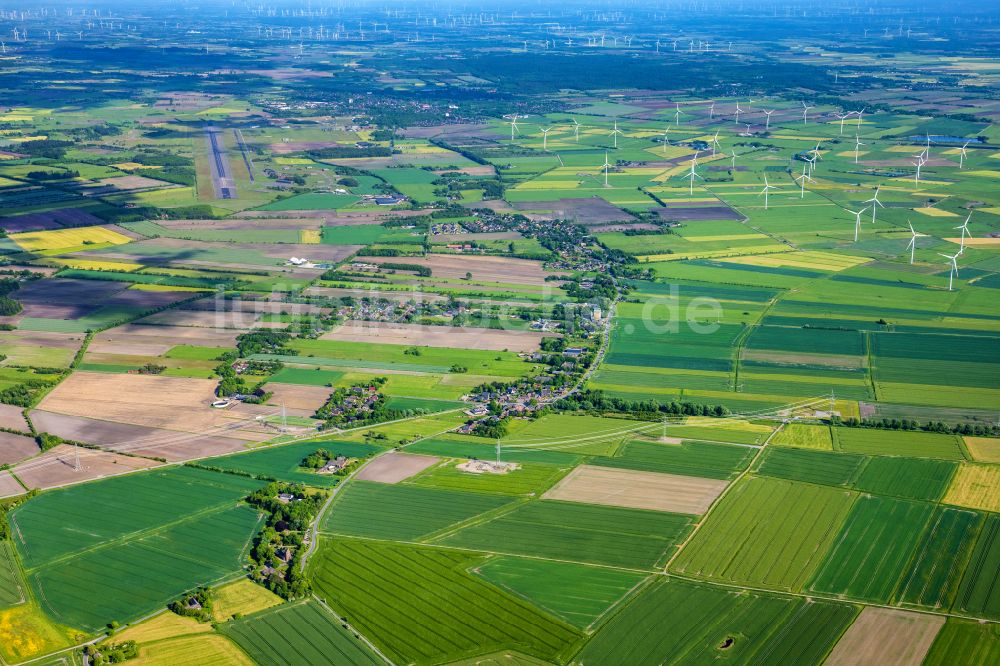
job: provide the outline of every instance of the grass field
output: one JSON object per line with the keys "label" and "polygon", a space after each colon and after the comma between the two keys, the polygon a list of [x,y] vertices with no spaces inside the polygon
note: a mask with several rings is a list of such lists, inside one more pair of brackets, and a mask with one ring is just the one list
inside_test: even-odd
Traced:
{"label": "grass field", "polygon": [[321,475],[312,470],[299,467],[302,460],[319,449],[325,449],[336,455],[342,455],[348,458],[366,457],[379,450],[378,447],[362,443],[329,441],[311,441],[258,449],[251,452],[201,460],[196,464],[206,467],[255,475],[260,477],[321,487],[332,487],[338,484],[342,478],[335,475]]}
{"label": "grass field", "polygon": [[164,640],[139,646],[139,655],[132,663],[136,666],[192,666],[196,665],[217,666],[253,666],[254,662],[228,638],[215,634],[203,633]]}
{"label": "grass field", "polygon": [[735,663],[771,664],[795,664],[820,663],[859,611],[855,606],[825,602],[811,602],[752,592],[740,592],[673,579],[661,579],[631,602],[599,630],[579,655],[579,662],[590,664],[688,664],[714,663],[731,660]]}
{"label": "grass field", "polygon": [[758,462],[757,472],[762,475],[833,486],[849,486],[858,474],[866,460],[864,456],[852,454],[828,452],[829,451],[796,448],[768,447]]}
{"label": "grass field", "polygon": [[259,666],[283,666],[294,663],[339,666],[343,665],[352,666],[379,665],[384,663],[368,646],[343,627],[336,617],[318,602],[312,600],[281,606],[224,624],[220,630],[243,649]]}
{"label": "grass field", "polygon": [[82,637],[74,632],[55,624],[34,604],[22,604],[10,608],[0,609],[0,655],[9,663],[15,663],[40,656],[70,646]]}
{"label": "grass field", "polygon": [[905,431],[872,430],[856,428],[833,428],[835,447],[843,451],[876,455],[889,455],[936,458],[951,460],[962,460],[963,456],[958,435]]}
{"label": "grass field", "polygon": [[853,485],[856,490],[873,494],[934,501],[941,499],[949,485],[958,465],[953,462],[927,459],[914,459],[894,457],[874,457],[869,460]]}
{"label": "grass field", "polygon": [[213,593],[213,618],[218,622],[223,622],[232,619],[234,615],[248,615],[282,603],[282,599],[270,591],[246,578],[243,578],[215,589]]}
{"label": "grass field", "polygon": [[830,428],[826,426],[792,423],[786,425],[771,441],[773,445],[823,450],[832,450],[834,446]]}
{"label": "grass field", "polygon": [[523,464],[517,469],[504,474],[474,474],[457,470],[457,465],[466,461],[463,459],[447,459],[406,480],[408,484],[436,488],[464,491],[491,492],[511,495],[532,496],[540,495],[553,485],[567,472],[569,468],[537,463]]}
{"label": "grass field", "polygon": [[959,466],[943,499],[944,503],[996,512],[1000,511],[1000,466],[972,464],[964,464]]}
{"label": "grass field", "polygon": [[[444,490],[405,485],[391,485],[355,480],[337,499],[325,516],[321,528],[324,532],[384,539],[413,540],[496,509],[510,502],[511,498],[495,495]],[[372,507],[380,507],[377,512],[372,512]]]}
{"label": "grass field", "polygon": [[739,483],[713,508],[699,530],[685,546],[671,565],[670,570],[685,575],[736,584],[743,583],[781,590],[798,590],[818,567],[844,522],[855,498],[853,492],[778,479],[752,478]]}
{"label": "grass field", "polygon": [[755,449],[743,446],[687,441],[673,444],[633,440],[623,445],[615,456],[595,458],[591,464],[654,472],[669,473],[718,479],[730,479],[745,468],[754,454]]}
{"label": "grass field", "polygon": [[912,556],[919,546],[921,537],[931,520],[934,512],[934,504],[864,495],[858,500],[822,566],[809,586],[813,590],[830,594],[843,595],[849,598],[884,603],[889,602]]}
{"label": "grass field", "polygon": [[474,572],[493,584],[529,601],[550,613],[581,629],[590,627],[647,577],[642,574],[633,572],[562,562],[503,556],[491,558],[474,568]]}
{"label": "grass field", "polygon": [[540,611],[532,605],[485,582],[465,571],[481,559],[478,555],[442,549],[340,539],[324,543],[310,565],[316,591],[396,662],[403,663],[434,663],[506,649],[514,649],[544,659],[554,659],[563,654],[580,638],[575,628]]}
{"label": "grass field", "polygon": [[924,661],[922,666],[951,666],[955,664],[994,664],[1000,662],[1000,624],[985,624],[967,620],[949,618],[933,644]]}
{"label": "grass field", "polygon": [[444,538],[443,543],[464,548],[519,555],[531,555],[578,562],[642,569],[654,568],[663,562],[673,548],[689,532],[692,516],[625,508],[579,504],[546,500],[526,503],[485,523],[474,524]]}

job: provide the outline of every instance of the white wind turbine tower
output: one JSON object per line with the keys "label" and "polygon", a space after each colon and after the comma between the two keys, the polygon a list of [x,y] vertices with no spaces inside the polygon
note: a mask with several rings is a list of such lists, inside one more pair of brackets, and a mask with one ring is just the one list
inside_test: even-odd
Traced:
{"label": "white wind turbine tower", "polygon": [[614,129],[609,134],[614,137],[614,148],[617,148],[617,138],[619,134],[623,134],[623,132],[617,128],[617,120],[615,120],[614,125]]}
{"label": "white wind turbine tower", "polygon": [[714,113],[715,103],[716,102],[712,101],[709,108],[710,112],[710,120],[714,120]]}
{"label": "white wind turbine tower", "polygon": [[769,125],[771,114],[773,114],[775,110],[773,109],[771,110],[763,110],[763,114],[764,113],[766,117],[765,130],[769,130]]}
{"label": "white wind turbine tower", "polygon": [[679,120],[681,113],[679,105],[680,104],[675,102],[675,126],[679,126]]}
{"label": "white wind turbine tower", "polygon": [[691,169],[689,175],[689,195],[693,194],[693,186],[695,178],[703,179],[696,171],[698,153],[697,151],[691,161]]}
{"label": "white wind turbine tower", "polygon": [[967,141],[960,149],[960,169],[964,169],[964,161],[967,156],[967,146],[971,143]]}
{"label": "white wind turbine tower", "polygon": [[922,166],[928,161],[921,155],[916,156],[916,161],[911,163],[916,167],[915,176],[915,187],[919,187],[920,175]]}
{"label": "white wind turbine tower", "polygon": [[906,248],[911,250],[910,261],[911,266],[914,262],[915,254],[915,244],[919,234],[916,233],[912,226],[912,224],[908,219],[908,224],[911,234],[911,238]]}
{"label": "white wind turbine tower", "polygon": [[514,114],[510,122],[511,130],[511,141],[513,144],[515,132],[518,128],[516,121],[517,121],[517,114]]}
{"label": "white wind turbine tower", "polygon": [[807,125],[808,119],[808,111],[815,107],[807,105],[803,100],[802,104],[803,108],[803,123]]}
{"label": "white wind turbine tower", "polygon": [[844,209],[848,212],[855,215],[855,227],[854,242],[858,242],[861,223],[861,216],[867,208],[863,208],[858,211],[852,211],[848,209]]}
{"label": "white wind turbine tower", "polygon": [[803,171],[801,175],[794,177],[794,181],[795,180],[799,181],[800,187],[800,199],[804,199],[804,185],[806,180],[814,182],[810,175],[806,171],[806,164],[803,164]]}
{"label": "white wind turbine tower", "polygon": [[574,118],[572,119],[574,126],[574,130],[575,140],[578,144],[579,140],[579,135],[580,125],[577,120]]}
{"label": "white wind turbine tower", "polygon": [[852,113],[845,113],[843,114],[835,114],[840,120],[839,135],[843,136],[844,128],[844,122]]}
{"label": "white wind turbine tower", "polygon": [[961,230],[960,250],[959,253],[960,255],[964,253],[964,244],[966,237],[968,233],[968,225],[971,218],[971,214],[970,212],[963,224],[958,227],[955,227],[956,230]]}
{"label": "white wind turbine tower", "polygon": [[608,160],[608,154],[606,151],[605,156],[605,160],[602,166],[604,170],[604,186],[609,188],[608,176],[610,164]]}
{"label": "white wind turbine tower", "polygon": [[716,149],[721,148],[721,144],[719,142],[719,131],[717,131],[714,136],[712,140],[712,152],[713,158],[716,154]]}
{"label": "white wind turbine tower", "polygon": [[0,53],[4,54],[4,56],[7,52],[5,43],[2,41],[0,41]]}
{"label": "white wind turbine tower", "polygon": [[779,189],[775,186],[770,186],[768,182],[766,173],[764,177],[765,182],[765,186],[758,195],[764,194],[765,202],[765,210],[768,210],[768,194],[770,189]]}
{"label": "white wind turbine tower", "polygon": [[857,126],[859,132],[861,126],[863,123],[863,115],[868,107],[864,107],[859,111],[855,112],[858,117],[858,122]]}
{"label": "white wind turbine tower", "polygon": [[731,167],[734,172],[736,167],[735,163],[737,156],[735,152],[735,148],[731,149]]}
{"label": "white wind turbine tower", "polygon": [[855,153],[854,160],[855,164],[858,164],[859,152],[859,148],[867,144],[861,142],[859,136],[856,135],[856,140]]}
{"label": "white wind turbine tower", "polygon": [[554,127],[548,127],[550,128],[540,129],[543,134],[543,152],[547,152],[547,137],[548,133],[554,129]]}
{"label": "white wind turbine tower", "polygon": [[876,190],[872,198],[863,202],[872,204],[872,223],[875,224],[875,214],[878,206],[884,208],[884,205],[878,200],[878,196],[880,189],[881,185],[880,184],[876,186]]}
{"label": "white wind turbine tower", "polygon": [[670,128],[668,125],[663,132],[663,151],[665,157],[667,154],[667,149],[669,144],[668,135],[669,137]]}
{"label": "white wind turbine tower", "polygon": [[954,255],[949,255],[938,253],[941,256],[949,259],[951,267],[949,275],[949,284],[948,291],[952,291],[953,287],[953,280],[958,274],[957,258],[960,256],[961,252]]}
{"label": "white wind turbine tower", "polygon": [[740,115],[743,110],[741,108],[738,100],[736,101],[735,116],[735,123],[739,125],[739,119]]}

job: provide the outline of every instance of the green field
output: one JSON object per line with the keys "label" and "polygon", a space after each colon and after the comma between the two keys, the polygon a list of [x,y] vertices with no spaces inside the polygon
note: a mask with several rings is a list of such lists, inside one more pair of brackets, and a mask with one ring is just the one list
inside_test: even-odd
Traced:
{"label": "green field", "polygon": [[289,605],[283,605],[229,622],[221,625],[221,632],[232,639],[261,666],[281,666],[292,663],[354,666],[375,665],[384,663],[368,646],[345,629],[334,615],[314,599]]}
{"label": "green field", "polygon": [[0,608],[12,606],[21,603],[26,599],[20,572],[9,542],[5,540],[0,542]]}
{"label": "green field", "polygon": [[273,382],[314,386],[324,386],[336,384],[343,376],[343,372],[315,369],[284,367],[270,377],[268,381]]}
{"label": "green field", "polygon": [[432,466],[405,482],[413,485],[454,490],[499,493],[511,495],[536,496],[546,491],[568,472],[568,468],[538,463],[521,464],[519,468],[504,474],[474,474],[461,471],[456,466],[465,460],[449,459]]}
{"label": "green field", "polygon": [[[93,631],[113,620],[129,621],[154,610],[185,590],[237,574],[243,556],[261,520],[255,510],[235,503],[262,482],[250,479],[183,467],[124,476],[46,493],[17,508],[10,517],[16,529],[16,545],[25,564],[27,579],[49,615],[61,624]],[[105,590],[100,596],[88,593],[94,589]]]}
{"label": "green field", "polygon": [[335,455],[342,455],[348,458],[365,458],[378,451],[378,447],[363,443],[328,441],[323,440],[273,446],[244,453],[200,460],[196,464],[203,467],[250,475],[263,479],[286,481],[320,487],[332,487],[340,483],[341,477],[329,474],[321,475],[312,470],[300,467],[302,460],[319,449],[325,449]]}
{"label": "green field", "polygon": [[846,518],[855,497],[853,492],[778,479],[751,478],[736,485],[710,512],[701,527],[670,566],[670,570],[684,575],[735,584],[748,584],[779,590],[798,591],[820,564],[825,554],[835,542],[835,537]]}
{"label": "green field", "polygon": [[331,533],[385,539],[414,540],[455,524],[496,509],[510,502],[511,498],[505,496],[434,489],[408,485],[390,485],[356,480],[338,498],[325,515],[321,530]]}
{"label": "green field", "polygon": [[547,560],[500,556],[491,558],[472,570],[490,582],[531,602],[550,613],[581,629],[590,627],[646,578],[642,573]]}
{"label": "green field", "polygon": [[837,486],[849,486],[857,476],[866,461],[864,456],[852,454],[829,452],[804,448],[794,448],[768,447],[760,459],[756,470],[759,474],[774,477],[819,484]]}
{"label": "green field", "polygon": [[972,555],[972,549],[983,523],[983,514],[977,512],[944,507],[938,507],[927,529],[922,536],[920,545],[910,560],[908,571],[897,588],[894,598],[899,604],[927,607],[937,610],[948,610],[956,598],[958,587]]}
{"label": "green field", "polygon": [[692,517],[653,511],[552,501],[532,501],[487,522],[467,527],[443,539],[444,544],[477,550],[519,555],[531,555],[556,559],[637,569],[650,569],[662,564],[673,548],[689,531]]}
{"label": "green field", "polygon": [[718,479],[731,479],[748,465],[756,450],[750,447],[687,441],[676,444],[655,443],[637,440],[626,442],[614,457],[603,457],[592,459],[591,464],[645,471],[669,473]]}
{"label": "green field", "polygon": [[555,659],[566,652],[580,637],[572,626],[544,613],[532,605],[485,582],[466,571],[482,559],[474,554],[435,548],[407,546],[387,543],[339,539],[325,542],[310,565],[316,592],[397,663],[435,663],[506,649],[513,649],[544,659]]}
{"label": "green field", "polygon": [[1000,662],[1000,624],[985,624],[968,620],[949,618],[945,625],[941,630],[923,662],[923,666],[951,666],[955,664],[994,664]]}
{"label": "green field", "polygon": [[963,456],[958,436],[946,434],[904,431],[893,431],[850,428],[833,428],[835,447],[842,451],[875,455],[887,455],[936,458],[951,460],[962,460]]}
{"label": "green field", "polygon": [[853,485],[855,489],[873,494],[934,501],[941,500],[958,466],[954,462],[926,459],[913,459],[893,457],[876,457],[869,460]]}
{"label": "green field", "polygon": [[1000,620],[1000,514],[989,514],[978,537],[959,589],[954,606],[954,610],[981,617]]}
{"label": "green field", "polygon": [[615,663],[645,665],[668,663],[681,664],[715,663],[724,660],[750,664],[797,664],[820,663],[859,611],[855,606],[825,602],[812,602],[752,592],[735,591],[673,579],[662,579],[646,590],[598,630],[579,656],[581,663],[606,664]]}
{"label": "green field", "polygon": [[822,566],[810,584],[810,589],[828,594],[843,595],[849,598],[882,603],[889,602],[914,553],[920,545],[920,540],[934,513],[934,506],[926,503],[864,495],[856,503]]}

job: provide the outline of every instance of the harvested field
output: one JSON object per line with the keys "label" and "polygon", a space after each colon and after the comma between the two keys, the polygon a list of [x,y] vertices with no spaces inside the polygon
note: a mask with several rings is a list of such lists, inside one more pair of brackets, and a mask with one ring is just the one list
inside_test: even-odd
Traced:
{"label": "harvested field", "polygon": [[59,436],[65,439],[98,445],[111,450],[152,457],[161,457],[171,462],[235,452],[246,447],[247,433],[241,433],[233,437],[218,435],[202,435],[107,421],[34,410],[30,415],[38,430]]}
{"label": "harvested field", "polygon": [[436,457],[395,452],[390,452],[375,459],[369,463],[356,474],[356,479],[393,484],[402,481],[437,463],[440,459]]}
{"label": "harvested field", "polygon": [[238,311],[191,310],[174,309],[155,313],[136,322],[140,324],[176,327],[193,327],[219,329],[231,329],[237,331],[245,331],[255,326],[255,322],[258,317],[256,313],[246,313]]}
{"label": "harvested field", "polygon": [[1000,467],[988,465],[970,464],[963,464],[959,467],[943,500],[944,503],[996,512],[1000,512]]}
{"label": "harvested field", "polygon": [[[119,282],[57,278],[52,278],[24,284],[17,292],[17,300],[21,302],[24,308],[20,316],[59,319],[74,319],[82,317],[105,305],[110,298],[124,291],[129,284]],[[0,319],[7,320],[7,316]]]}
{"label": "harvested field", "polygon": [[115,192],[130,191],[166,187],[176,187],[176,185],[168,182],[142,176],[133,175],[101,179],[97,181],[100,184],[102,192]]}
{"label": "harvested field", "polygon": [[575,469],[554,487],[544,494],[544,499],[551,499],[689,514],[703,514],[729,483],[724,481],[668,474],[582,465]]}
{"label": "harvested field", "polygon": [[[82,449],[69,445],[60,444],[40,456],[15,467],[14,471],[24,484],[33,489],[47,489],[122,474],[136,470],[154,467],[163,463],[149,459],[122,455],[91,449]],[[76,454],[79,454],[80,470],[75,469]]]}
{"label": "harvested field", "polygon": [[615,206],[604,199],[597,197],[590,198],[567,198],[550,201],[540,201],[518,202],[514,203],[513,207],[518,210],[542,210],[551,211],[550,215],[534,215],[533,218],[556,219],[574,219],[578,223],[586,226],[620,222],[629,222],[635,220],[634,216]]}
{"label": "harvested field", "polygon": [[294,415],[310,416],[326,402],[332,391],[330,387],[269,382],[266,386],[266,390],[273,392],[273,396],[268,402],[273,405],[281,405],[288,409],[290,415],[297,411],[303,413]]}
{"label": "harvested field", "polygon": [[72,416],[206,435],[223,435],[227,437],[257,441],[272,437],[274,433],[266,433],[251,419],[236,412],[210,408],[217,382],[213,380],[171,377],[155,375],[111,374],[84,372],[75,372],[44,398],[37,408],[42,410]]}
{"label": "harvested field", "polygon": [[66,208],[57,210],[0,218],[0,227],[9,233],[15,233],[29,231],[47,230],[70,227],[100,225],[105,223],[105,221],[83,210],[75,208]]}
{"label": "harvested field", "polygon": [[0,431],[0,465],[10,464],[18,462],[39,453],[39,447],[32,437]]}
{"label": "harvested field", "polygon": [[911,612],[872,607],[866,607],[838,642],[825,662],[825,666],[919,666],[923,660],[945,622],[944,617]]}
{"label": "harvested field", "polygon": [[[407,257],[405,263],[425,266],[432,271],[432,277],[459,279],[464,279],[467,273],[472,273],[472,280],[479,281],[535,285],[540,286],[545,285],[545,277],[550,274],[543,270],[541,262],[512,258],[472,255],[432,255],[422,257]],[[398,262],[398,258],[374,257],[362,257],[356,259],[361,262],[380,264]],[[345,247],[343,246],[325,246],[329,247]]]}
{"label": "harvested field", "polygon": [[178,344],[184,344],[211,347],[234,347],[239,331],[208,328],[156,325],[146,325],[138,323],[131,323],[107,330],[97,335],[88,349],[94,351],[113,352],[129,345],[160,345],[168,344],[172,347]]}
{"label": "harvested field", "polygon": [[430,303],[447,301],[447,297],[441,294],[422,292],[414,290],[388,291],[361,289],[318,287],[308,287],[303,291],[303,295],[327,298],[361,298],[365,297],[378,298],[399,302],[405,302],[412,300],[422,303]]}
{"label": "harvested field", "polygon": [[27,492],[19,482],[13,477],[9,471],[0,471],[0,498],[5,498],[20,495]]}
{"label": "harvested field", "polygon": [[258,269],[262,266],[283,266],[289,257],[295,256],[304,257],[320,262],[337,263],[362,248],[356,245],[331,245],[276,243],[236,243],[197,241],[167,238],[153,238],[113,249],[79,253],[80,258],[103,258],[153,264],[205,265],[212,268],[227,267]]}
{"label": "harvested field", "polygon": [[307,217],[297,217],[281,218],[267,217],[265,218],[208,220],[191,220],[187,219],[169,220],[157,220],[157,224],[166,228],[178,230],[210,230],[214,231],[231,230],[280,229],[318,229],[322,223],[321,218]]}
{"label": "harvested field", "polygon": [[506,350],[518,352],[536,351],[543,337],[541,333],[487,329],[377,322],[349,321],[334,330],[322,335],[320,339],[354,342],[361,342],[484,350]]}
{"label": "harvested field", "polygon": [[700,207],[686,206],[676,206],[676,207],[657,209],[656,211],[660,218],[666,221],[690,221],[713,220],[742,220],[743,216],[731,208],[723,206]]}
{"label": "harvested field", "polygon": [[0,404],[0,428],[25,432],[29,432],[29,428],[23,416],[23,411],[21,407],[12,405]]}
{"label": "harvested field", "polygon": [[987,463],[1000,463],[1000,438],[976,437],[966,436],[964,439],[966,446],[975,461]]}

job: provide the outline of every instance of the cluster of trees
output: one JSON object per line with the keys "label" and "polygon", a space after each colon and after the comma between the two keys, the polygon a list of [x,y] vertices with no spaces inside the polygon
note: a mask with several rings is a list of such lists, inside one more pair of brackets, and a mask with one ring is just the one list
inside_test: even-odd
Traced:
{"label": "cluster of trees", "polygon": [[51,385],[48,381],[37,379],[28,379],[17,384],[4,389],[0,390],[0,403],[25,407],[31,407],[37,394]]}
{"label": "cluster of trees", "polygon": [[74,145],[72,141],[48,139],[39,139],[23,142],[18,145],[17,152],[39,157],[58,160],[64,157],[66,150]]}
{"label": "cluster of trees", "polygon": [[974,423],[958,423],[950,425],[940,421],[929,421],[923,424],[913,419],[860,419],[853,417],[843,419],[835,414],[831,419],[832,424],[846,427],[891,430],[917,431],[958,434],[962,435],[995,437],[1000,435],[1000,426],[992,424]]}
{"label": "cluster of trees", "polygon": [[92,666],[105,666],[109,664],[117,664],[138,657],[139,653],[138,644],[133,640],[129,640],[119,643],[108,642],[100,645],[85,645],[83,651],[88,663]]}
{"label": "cluster of trees", "polygon": [[65,180],[79,177],[80,175],[79,171],[73,170],[56,171],[40,170],[35,171],[28,171],[26,177],[32,180],[39,180],[43,181],[50,180]]}
{"label": "cluster of trees", "polygon": [[[255,539],[250,555],[255,567],[253,577],[268,589],[285,599],[306,597],[311,591],[310,584],[301,571],[299,564],[304,553],[302,532],[308,528],[322,506],[326,496],[319,492],[308,493],[304,485],[281,482],[273,482],[254,492],[245,499],[248,503],[266,513],[267,517],[265,526]],[[279,495],[291,496],[292,500],[285,502],[279,499]]]}
{"label": "cluster of trees", "polygon": [[350,146],[341,146],[321,148],[308,151],[305,155],[310,158],[317,160],[328,159],[338,159],[362,157],[390,157],[393,153],[393,149],[388,147],[378,146],[368,146],[364,147]]}
{"label": "cluster of trees", "polygon": [[509,417],[501,417],[493,415],[479,421],[476,427],[471,433],[475,435],[491,439],[500,439],[506,436],[509,431]]}
{"label": "cluster of trees", "polygon": [[186,617],[191,617],[201,622],[210,622],[212,619],[212,613],[213,603],[211,591],[208,587],[199,587],[194,593],[185,595],[179,599],[172,602],[168,605],[168,609],[178,615]]}
{"label": "cluster of trees", "polygon": [[237,347],[239,356],[244,358],[254,354],[262,353],[279,354],[289,354],[293,352],[284,345],[292,338],[290,334],[282,330],[264,329],[259,329],[237,336]]}
{"label": "cluster of trees", "polygon": [[400,263],[389,262],[381,264],[381,267],[385,270],[398,270],[402,271],[413,272],[417,275],[423,277],[430,277],[432,273],[431,269],[427,266],[416,264]]}
{"label": "cluster of trees", "polygon": [[579,411],[599,413],[611,412],[642,416],[675,415],[692,415],[722,417],[730,414],[730,410],[723,405],[714,405],[698,403],[673,401],[660,403],[652,400],[639,401],[607,396],[600,390],[581,390],[559,400],[553,404],[553,408],[560,411]]}

